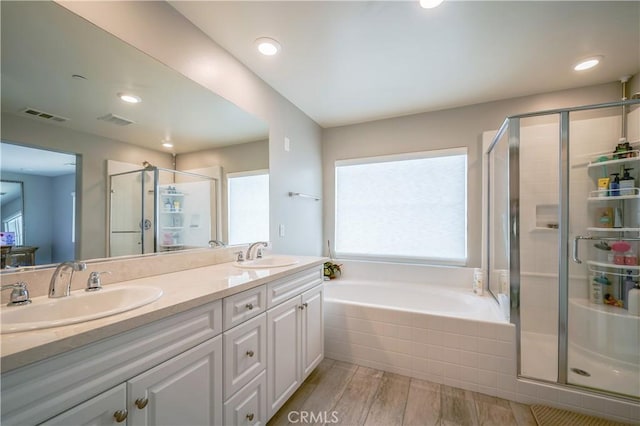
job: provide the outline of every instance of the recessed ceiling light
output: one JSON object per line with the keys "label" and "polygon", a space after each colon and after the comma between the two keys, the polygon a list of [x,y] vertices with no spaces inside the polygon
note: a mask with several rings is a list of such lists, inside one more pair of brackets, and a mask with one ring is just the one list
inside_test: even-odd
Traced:
{"label": "recessed ceiling light", "polygon": [[574,66],[574,70],[577,71],[582,71],[590,69],[594,67],[599,64],[603,57],[601,56],[594,56],[596,57],[591,57],[581,61]]}
{"label": "recessed ceiling light", "polygon": [[172,148],[173,146],[173,144],[169,142],[166,142],[162,143],[162,146],[166,148]]}
{"label": "recessed ceiling light", "polygon": [[133,104],[141,102],[141,98],[138,96],[132,94],[126,93],[118,93],[118,97],[123,101],[129,103],[133,103]]}
{"label": "recessed ceiling light", "polygon": [[255,43],[259,52],[267,56],[271,56],[277,54],[281,49],[280,43],[273,39],[265,37],[256,39]]}
{"label": "recessed ceiling light", "polygon": [[429,9],[434,8],[438,6],[443,3],[444,0],[420,0],[420,5],[422,8]]}

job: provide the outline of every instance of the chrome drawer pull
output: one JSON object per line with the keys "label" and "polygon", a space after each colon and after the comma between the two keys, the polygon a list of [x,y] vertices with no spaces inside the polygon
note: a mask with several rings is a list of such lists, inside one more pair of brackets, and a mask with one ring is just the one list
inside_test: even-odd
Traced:
{"label": "chrome drawer pull", "polygon": [[252,413],[248,414],[247,413],[246,418],[247,420],[252,421],[254,417],[254,414]]}
{"label": "chrome drawer pull", "polygon": [[252,310],[254,307],[255,306],[251,303],[247,303],[245,306],[248,310]]}
{"label": "chrome drawer pull", "polygon": [[249,349],[246,353],[247,356],[252,357],[254,356],[254,351],[250,350]]}

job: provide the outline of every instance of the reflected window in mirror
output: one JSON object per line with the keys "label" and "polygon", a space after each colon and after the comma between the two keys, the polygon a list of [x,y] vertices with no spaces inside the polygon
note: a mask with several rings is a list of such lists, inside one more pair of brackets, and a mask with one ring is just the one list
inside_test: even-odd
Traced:
{"label": "reflected window in mirror", "polygon": [[24,238],[23,235],[23,183],[19,181],[12,181],[2,180],[0,183],[0,204],[2,223],[2,231],[12,233],[12,243],[16,245],[23,245]]}
{"label": "reflected window in mirror", "polygon": [[229,245],[245,244],[257,241],[269,241],[269,170],[254,170],[256,171],[231,173],[227,174],[228,220],[228,237]]}

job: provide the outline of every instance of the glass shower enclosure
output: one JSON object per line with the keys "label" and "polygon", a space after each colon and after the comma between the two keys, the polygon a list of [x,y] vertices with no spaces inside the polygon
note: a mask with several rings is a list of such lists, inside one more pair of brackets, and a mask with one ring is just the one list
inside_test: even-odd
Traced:
{"label": "glass shower enclosure", "polygon": [[219,231],[218,194],[217,179],[207,176],[155,167],[149,167],[144,169],[109,175],[109,211],[108,256],[133,255],[180,250],[199,247],[208,247],[209,241],[218,239]]}
{"label": "glass shower enclosure", "polygon": [[620,396],[625,399],[640,400],[640,314],[635,306],[640,298],[638,254],[640,241],[640,100],[635,99],[604,104],[539,112],[508,117],[494,137],[484,136],[489,147],[484,151],[487,168],[486,222],[487,242],[485,263],[488,275],[489,289],[517,329],[518,376]]}

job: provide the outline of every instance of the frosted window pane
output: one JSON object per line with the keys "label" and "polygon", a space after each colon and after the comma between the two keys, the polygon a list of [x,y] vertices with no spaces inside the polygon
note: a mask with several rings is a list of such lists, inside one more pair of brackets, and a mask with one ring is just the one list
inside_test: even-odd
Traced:
{"label": "frosted window pane", "polygon": [[412,258],[459,262],[466,262],[466,155],[451,155],[434,157],[430,154],[429,158],[400,159],[396,161],[372,162],[336,166],[336,252],[345,255]]}
{"label": "frosted window pane", "polygon": [[229,245],[242,244],[258,241],[269,241],[269,174],[242,176],[228,178],[228,201]]}

